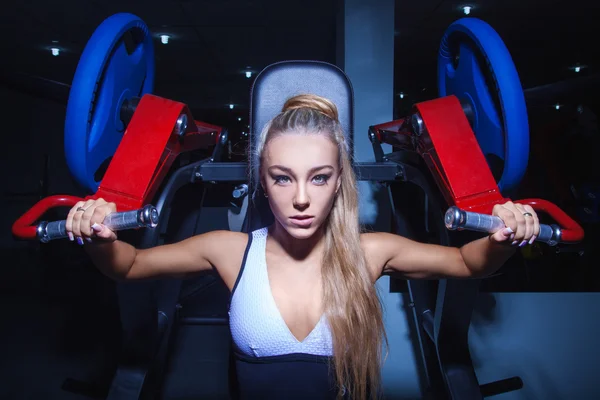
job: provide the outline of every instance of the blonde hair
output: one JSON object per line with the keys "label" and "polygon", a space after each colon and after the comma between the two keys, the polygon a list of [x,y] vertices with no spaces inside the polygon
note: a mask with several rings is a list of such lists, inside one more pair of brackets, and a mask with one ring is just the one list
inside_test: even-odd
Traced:
{"label": "blonde hair", "polygon": [[325,223],[324,248],[322,271],[324,299],[324,310],[331,328],[333,343],[333,365],[340,399],[345,391],[354,399],[376,398],[379,391],[383,344],[387,342],[383,321],[382,307],[361,246],[358,206],[357,180],[353,169],[349,145],[339,122],[337,107],[327,99],[316,95],[304,94],[289,99],[279,114],[266,124],[257,140],[252,152],[253,164],[252,176],[255,187],[255,195],[260,186],[261,167],[265,148],[271,139],[289,133],[303,133],[324,135],[337,145],[341,172],[341,184],[330,214]]}

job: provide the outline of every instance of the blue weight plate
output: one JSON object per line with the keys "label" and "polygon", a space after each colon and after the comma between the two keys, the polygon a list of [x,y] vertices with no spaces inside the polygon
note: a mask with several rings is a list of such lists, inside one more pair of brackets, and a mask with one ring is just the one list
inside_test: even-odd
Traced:
{"label": "blue weight plate", "polygon": [[479,144],[492,169],[498,159],[503,161],[502,174],[498,183],[500,190],[505,193],[516,187],[523,177],[527,167],[529,154],[529,127],[524,95],[518,74],[509,52],[497,33],[490,25],[476,18],[463,18],[450,25],[442,39],[438,57],[438,76],[439,96],[456,95],[461,101],[470,103],[473,110],[473,128]]}
{"label": "blue weight plate", "polygon": [[120,117],[122,104],[133,97],[140,97],[153,91],[155,69],[153,41],[148,28],[142,20],[133,14],[121,13],[107,18],[99,25],[86,45],[77,67],[70,91],[65,120],[65,154],[70,171],[79,183],[90,191],[95,192],[100,184],[102,172],[117,148],[126,127]]}

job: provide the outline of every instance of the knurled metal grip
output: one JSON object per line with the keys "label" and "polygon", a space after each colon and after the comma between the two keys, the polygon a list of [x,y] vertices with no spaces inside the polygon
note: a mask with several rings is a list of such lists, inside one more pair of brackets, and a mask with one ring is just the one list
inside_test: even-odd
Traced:
{"label": "knurled metal grip", "polygon": [[[153,228],[157,226],[159,219],[159,215],[157,209],[151,205],[147,205],[142,208],[130,211],[112,213],[106,216],[102,224],[114,231],[141,228]],[[68,236],[66,230],[66,220],[49,222],[43,221],[39,223],[36,230],[38,239],[42,242],[46,243],[52,240],[64,238]]]}
{"label": "knurled metal grip", "polygon": [[[506,227],[500,217],[466,211],[454,206],[448,209],[445,215],[445,224],[447,229],[452,230],[467,230],[483,232],[492,234]],[[557,225],[540,224],[540,232],[535,241],[543,242],[553,247],[561,241],[561,228]]]}

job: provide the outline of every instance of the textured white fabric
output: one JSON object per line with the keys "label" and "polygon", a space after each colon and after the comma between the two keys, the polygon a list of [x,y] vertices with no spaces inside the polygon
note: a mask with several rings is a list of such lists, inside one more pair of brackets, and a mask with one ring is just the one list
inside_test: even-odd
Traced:
{"label": "textured white fabric", "polygon": [[237,350],[242,354],[253,357],[261,357],[300,353],[323,356],[332,356],[332,341],[331,334],[325,315],[321,318],[309,335],[301,342],[296,339],[287,326],[277,307],[270,288],[267,271],[266,257],[267,227],[252,232],[252,242],[246,256],[245,265],[242,265],[241,276],[235,288],[231,301],[229,313],[232,338]]}

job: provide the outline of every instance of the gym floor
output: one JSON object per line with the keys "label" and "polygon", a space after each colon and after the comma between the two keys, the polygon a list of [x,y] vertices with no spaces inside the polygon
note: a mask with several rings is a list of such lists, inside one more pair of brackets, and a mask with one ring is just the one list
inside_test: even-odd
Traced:
{"label": "gym floor", "polygon": [[[84,254],[78,252],[69,260],[35,250],[34,246],[25,245],[20,249],[0,252],[3,266],[0,287],[0,310],[3,320],[0,332],[0,372],[4,378],[0,390],[0,399],[60,399],[71,400],[104,398],[114,370],[119,342],[118,312],[113,283],[99,273],[90,265],[86,266],[80,259]],[[228,382],[227,378],[229,335],[227,326],[185,326],[178,329],[167,373],[162,398],[169,399],[201,398],[228,399]]]}
{"label": "gym floor", "polygon": [[118,343],[118,332],[115,328],[115,306],[105,296],[98,296],[107,282],[91,269],[56,268],[43,262],[43,254],[27,247],[17,250],[6,251],[1,256],[8,263],[3,263],[0,309],[4,318],[0,332],[1,372],[5,379],[0,388],[0,398],[15,399],[89,399],[89,397],[70,393],[61,389],[69,377],[77,381],[92,382],[100,384],[110,378],[107,374],[113,361],[114,348]]}

